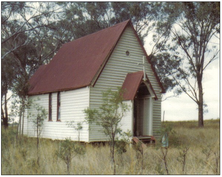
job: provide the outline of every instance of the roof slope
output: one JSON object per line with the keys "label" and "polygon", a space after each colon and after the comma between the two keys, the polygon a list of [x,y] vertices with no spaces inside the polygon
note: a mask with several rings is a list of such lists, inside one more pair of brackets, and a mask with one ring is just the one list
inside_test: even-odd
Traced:
{"label": "roof slope", "polygon": [[[94,81],[96,82],[97,78],[104,67],[110,55],[114,49],[121,36],[125,29],[128,25],[132,27],[137,38],[144,52],[149,63],[150,63],[149,59],[143,46],[132,25],[130,20],[128,20],[113,26],[97,32],[75,40],[71,42],[65,44],[61,47],[48,65],[44,65],[39,68],[29,81],[30,85],[28,95],[34,95],[60,91],[71,90],[91,85],[94,85]],[[164,89],[152,65],[150,65],[158,82],[164,93]]]}
{"label": "roof slope", "polygon": [[137,71],[139,72],[132,73],[128,73],[126,77],[122,86],[123,91],[124,89],[123,98],[125,100],[133,100],[136,94],[142,79],[144,74],[143,75],[143,71]]}
{"label": "roof slope", "polygon": [[29,83],[30,84],[29,95],[32,95],[59,91],[68,90],[79,88],[90,85],[93,79],[96,75],[103,63],[106,58],[113,49],[118,41],[126,26],[131,22],[128,20],[113,26],[105,29],[95,33],[86,36],[65,44],[61,47],[57,53],[48,65],[39,68],[30,80]]}
{"label": "roof slope", "polygon": [[[142,80],[144,75],[144,72],[142,71],[137,71],[139,72],[129,73],[127,74],[123,84],[122,87],[123,91],[124,91],[123,95],[123,99],[126,100],[134,100],[135,97]],[[151,89],[155,96],[155,99],[158,99],[156,94],[150,82],[148,77],[147,76],[146,74],[147,81],[150,85],[150,89]]]}

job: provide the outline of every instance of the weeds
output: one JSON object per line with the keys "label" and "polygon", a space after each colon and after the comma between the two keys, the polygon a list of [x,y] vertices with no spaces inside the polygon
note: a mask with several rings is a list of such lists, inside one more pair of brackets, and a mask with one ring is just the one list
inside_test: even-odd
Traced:
{"label": "weeds", "polygon": [[[116,170],[116,174],[128,174],[132,175],[141,174],[149,174],[153,175],[158,174],[172,174],[177,175],[181,174],[198,175],[196,174],[203,175],[210,174],[214,175],[220,173],[220,158],[219,127],[214,123],[207,122],[205,127],[201,129],[193,128],[190,123],[186,128],[186,123],[182,126],[174,125],[172,122],[171,125],[176,133],[169,136],[169,146],[166,157],[168,173],[166,170],[161,149],[162,148],[157,148],[159,141],[155,147],[151,146],[145,148],[143,152],[143,165],[141,162],[141,153],[131,148],[128,144],[124,145],[120,143],[121,150],[119,155],[116,148],[116,162],[117,166]],[[62,147],[62,141],[45,139],[41,139],[41,146],[39,146],[39,151],[41,158],[39,162],[42,165],[38,166],[36,159],[36,138],[20,137],[19,142],[16,138],[16,127],[10,127],[6,130],[2,129],[1,141],[2,145],[1,167],[2,175],[15,175],[48,174],[52,175],[67,174],[67,165],[64,160],[56,155],[56,151],[65,151]],[[86,143],[85,148],[85,155],[81,156],[75,153],[69,161],[69,174],[79,174],[96,175],[113,174],[113,169],[110,164],[109,151],[109,145],[100,146],[96,146]],[[71,142],[75,145],[77,142]],[[166,149],[162,149],[165,153]]]}
{"label": "weeds", "polygon": [[72,142],[70,139],[66,139],[65,141],[62,141],[61,145],[59,149],[59,150],[56,151],[56,155],[60,158],[66,163],[67,169],[67,173],[70,174],[70,167],[72,159],[73,158],[77,156],[78,155],[84,155],[85,153],[85,149],[82,145],[81,146],[79,142],[77,143]]}

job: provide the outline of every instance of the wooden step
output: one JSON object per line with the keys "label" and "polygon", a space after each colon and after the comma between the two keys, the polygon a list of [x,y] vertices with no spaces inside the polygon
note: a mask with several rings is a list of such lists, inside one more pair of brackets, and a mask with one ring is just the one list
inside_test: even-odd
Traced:
{"label": "wooden step", "polygon": [[137,144],[140,142],[143,149],[147,147],[146,146],[140,139],[137,138],[139,137],[133,137],[132,140]]}
{"label": "wooden step", "polygon": [[149,144],[155,143],[155,139],[154,136],[137,136],[138,139],[144,143],[151,143]]}

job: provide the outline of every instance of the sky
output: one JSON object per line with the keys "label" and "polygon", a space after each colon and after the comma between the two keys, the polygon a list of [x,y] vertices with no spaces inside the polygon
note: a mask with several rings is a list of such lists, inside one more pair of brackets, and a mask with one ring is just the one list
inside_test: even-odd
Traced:
{"label": "sky", "polygon": [[[219,65],[219,60],[217,60],[210,64],[208,69],[206,69],[203,81],[204,97],[204,102],[208,105],[207,110],[208,108],[208,112],[204,114],[204,119],[215,119],[219,118]],[[192,100],[185,94],[183,93],[178,97],[170,98],[165,101],[162,102],[162,115],[164,110],[165,112],[164,121],[173,121],[192,120],[196,120],[198,119],[198,115],[197,104]],[[172,93],[166,93],[165,96],[173,95],[172,94]],[[163,114],[162,116],[162,121],[163,119]]]}
{"label": "sky", "polygon": [[[219,110],[220,96],[220,86],[219,81],[220,77],[220,64],[219,59],[218,59],[214,61],[209,65],[208,66],[204,72],[203,81],[204,102],[207,104],[207,110],[209,111],[204,114],[204,119],[215,119],[219,118],[220,112],[219,114],[220,108]],[[165,111],[164,117],[164,121],[175,121],[194,120],[198,120],[198,108],[196,103],[184,93],[183,93],[177,97],[172,97],[162,102],[162,115],[161,119],[163,120],[163,112]],[[149,55],[150,43],[151,37],[149,37],[145,40],[145,44],[144,47],[146,50],[148,55]],[[169,96],[173,95],[173,92],[168,92],[163,95],[163,99]]]}

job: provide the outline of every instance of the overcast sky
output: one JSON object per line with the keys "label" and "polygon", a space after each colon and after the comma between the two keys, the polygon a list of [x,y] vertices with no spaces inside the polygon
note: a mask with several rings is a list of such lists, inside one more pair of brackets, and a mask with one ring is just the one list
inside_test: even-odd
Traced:
{"label": "overcast sky", "polygon": [[[219,60],[217,60],[213,62],[205,72],[204,75],[203,83],[204,93],[204,102],[208,105],[207,110],[208,108],[208,112],[204,114],[204,119],[214,119],[219,118]],[[198,119],[198,115],[197,104],[192,100],[185,94],[181,94],[178,98],[170,98],[165,101],[162,102],[162,113],[165,111],[165,116],[164,120],[180,121],[185,120],[196,120]],[[172,93],[166,93],[165,96],[170,95],[172,95]],[[162,119],[163,119],[163,115],[162,115]]]}

